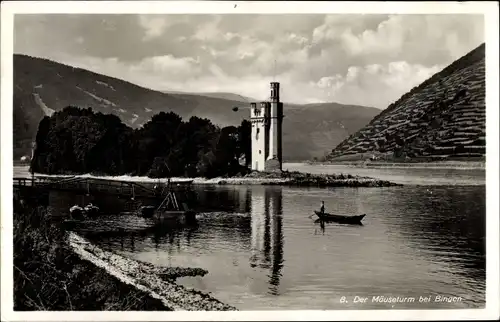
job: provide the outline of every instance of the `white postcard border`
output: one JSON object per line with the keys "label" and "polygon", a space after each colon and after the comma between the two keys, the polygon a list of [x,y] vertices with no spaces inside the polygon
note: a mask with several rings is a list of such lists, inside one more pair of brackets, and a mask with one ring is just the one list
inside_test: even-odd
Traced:
{"label": "white postcard border", "polygon": [[[498,128],[499,114],[499,66],[498,61],[499,31],[498,3],[492,2],[309,2],[196,1],[33,1],[29,2],[17,1],[9,1],[1,3],[1,139],[2,143],[1,160],[1,192],[0,196],[1,208],[1,283],[1,319],[7,321],[90,321],[135,321],[139,320],[152,321],[175,320],[181,321],[194,320],[373,320],[437,320],[496,319],[499,315],[499,197],[499,132]],[[291,13],[301,14],[310,13],[340,13],[448,14],[452,13],[473,14],[484,14],[485,21],[486,65],[486,113],[487,150],[486,165],[487,242],[486,251],[486,309],[436,310],[345,310],[323,311],[255,311],[219,312],[25,312],[13,312],[13,301],[12,193],[13,161],[12,132],[13,76],[13,22],[14,14],[26,14],[47,13],[131,13],[135,14],[160,13],[168,14],[181,13],[203,14],[210,13],[242,14],[247,13],[267,14],[272,13]]]}

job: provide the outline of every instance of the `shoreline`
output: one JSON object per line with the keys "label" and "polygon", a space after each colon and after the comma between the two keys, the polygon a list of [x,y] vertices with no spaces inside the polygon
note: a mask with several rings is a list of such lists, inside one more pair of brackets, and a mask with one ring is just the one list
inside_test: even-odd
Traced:
{"label": "shoreline", "polygon": [[[314,174],[296,171],[285,171],[279,172],[252,172],[244,176],[232,177],[223,177],[209,178],[197,177],[193,178],[179,177],[170,178],[170,182],[174,184],[191,183],[194,185],[270,185],[294,187],[378,187],[401,186],[403,185],[384,180],[368,177],[345,174]],[[148,183],[154,184],[159,183],[163,184],[168,182],[168,178],[152,178],[144,176],[132,176],[128,175],[114,176],[108,176],[88,174],[71,174],[51,175],[36,173],[35,178],[63,179],[72,177],[121,182]],[[30,179],[29,174],[22,177]],[[19,175],[14,178],[19,178]]]}
{"label": "shoreline", "polygon": [[436,169],[459,170],[486,170],[486,162],[482,161],[445,161],[423,162],[405,162],[383,161],[336,161],[320,162],[308,161],[303,163],[289,163],[293,165],[329,166],[343,166],[355,168],[377,168],[400,169],[414,168],[415,169]]}
{"label": "shoreline", "polygon": [[73,232],[68,232],[67,243],[79,257],[102,269],[119,280],[123,283],[130,285],[141,291],[146,292],[149,296],[162,302],[167,307],[174,311],[233,311],[237,310],[235,307],[225,304],[208,294],[193,289],[189,289],[176,283],[177,278],[188,276],[205,276],[209,271],[197,268],[163,267],[157,267],[153,265],[130,259],[112,252],[106,251],[94,245],[82,237]]}
{"label": "shoreline", "polygon": [[[333,165],[364,168],[415,168],[458,169],[486,169],[486,160],[475,161],[453,160],[431,161],[419,162],[411,161],[376,160],[372,161],[364,159],[359,160],[354,160],[343,160],[321,161],[304,160],[298,161],[289,161],[283,163],[283,169],[285,169],[299,165],[309,165],[316,166]],[[29,168],[29,163],[23,163],[15,161],[13,165],[15,167],[24,167]]]}
{"label": "shoreline", "polygon": [[91,310],[112,311],[142,310],[147,311],[172,311],[169,307],[146,292],[123,282],[102,268],[81,258],[71,247],[67,241],[67,232],[55,222],[50,219],[51,215],[49,209],[35,204],[37,196],[34,200],[24,200],[14,199],[14,277],[14,311],[21,311],[87,311]]}
{"label": "shoreline", "polygon": [[63,227],[63,222],[52,216],[52,208],[41,205],[42,201],[38,195],[31,199],[22,199],[14,198],[14,310],[19,311],[111,311],[225,311],[237,309],[218,300],[209,294],[185,287],[175,282],[179,278],[193,276],[204,276],[209,273],[206,269],[186,267],[157,266],[129,258],[111,251],[104,250],[78,234]]}

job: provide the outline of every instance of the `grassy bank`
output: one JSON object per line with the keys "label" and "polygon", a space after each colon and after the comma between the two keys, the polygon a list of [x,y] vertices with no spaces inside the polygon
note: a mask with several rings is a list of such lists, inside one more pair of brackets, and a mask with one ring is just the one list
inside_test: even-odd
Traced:
{"label": "grassy bank", "polygon": [[45,310],[52,311],[74,310],[113,311],[193,310],[198,311],[235,310],[235,308],[219,301],[208,294],[186,288],[176,283],[177,278],[188,276],[203,276],[208,273],[205,269],[185,267],[160,267],[127,258],[100,248],[74,233],[66,231],[61,225],[60,219],[51,218],[50,210],[42,206],[36,207],[33,203],[37,201],[15,198],[14,204],[14,310],[23,311]]}
{"label": "grassy bank", "polygon": [[119,311],[170,310],[161,301],[152,297],[147,293],[139,290],[118,280],[103,269],[98,267],[76,255],[66,242],[66,233],[55,223],[50,220],[49,211],[44,207],[37,207],[16,201],[14,201],[14,310],[23,311],[30,311],[47,310],[54,311],[77,310],[121,310]]}

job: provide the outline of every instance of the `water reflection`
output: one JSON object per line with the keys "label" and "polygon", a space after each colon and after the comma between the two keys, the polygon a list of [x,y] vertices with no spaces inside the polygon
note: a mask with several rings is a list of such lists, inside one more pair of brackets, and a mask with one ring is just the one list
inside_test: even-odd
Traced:
{"label": "water reflection", "polygon": [[163,225],[158,226],[154,226],[151,230],[152,234],[151,238],[153,243],[156,250],[161,250],[162,245],[166,242],[171,245],[175,245],[179,251],[180,250],[181,244],[181,240],[185,241],[187,247],[191,246],[191,240],[193,236],[197,231],[200,227],[198,223],[193,224],[179,227],[171,227]]}
{"label": "water reflection", "polygon": [[237,186],[233,187],[228,186],[224,187],[210,186],[205,187],[197,187],[191,201],[194,209],[200,212],[213,212],[217,211],[222,212],[249,213],[252,204],[251,197],[252,190],[248,187],[241,187]]}
{"label": "water reflection", "polygon": [[[460,304],[447,304],[446,308],[457,307],[478,307],[484,304],[485,272],[485,188],[476,186],[462,187],[433,187],[411,186],[384,188],[364,188],[308,189],[256,186],[237,186],[233,187],[201,187],[196,190],[198,198],[198,224],[193,226],[171,227],[158,227],[148,220],[136,216],[119,214],[122,210],[133,206],[130,200],[119,200],[102,196],[78,196],[63,192],[53,192],[50,196],[51,205],[67,212],[72,203],[89,201],[109,209],[110,213],[80,225],[79,229],[100,246],[155,265],[168,265],[205,268],[210,272],[205,277],[182,282],[186,286],[214,293],[220,299],[242,309],[340,309],[391,308],[384,304],[371,303],[364,306],[348,307],[338,304],[339,296],[360,296],[387,295],[412,296],[445,294],[461,296],[466,300]],[[363,227],[321,222],[317,224],[308,216],[321,200],[326,200],[328,212],[348,215],[366,213]],[[437,303],[428,307],[445,308],[445,304]]]}
{"label": "water reflection", "polygon": [[[51,190],[49,194],[49,204],[56,210],[55,213],[61,215],[67,215],[70,207],[75,204],[83,206],[89,203],[96,205],[107,215],[114,215],[122,213],[133,213],[142,206],[159,206],[162,201],[162,197],[150,198],[145,198],[137,196],[133,199],[131,197],[102,194],[102,193],[79,194],[69,191],[59,191]],[[249,213],[251,205],[251,190],[237,187],[222,189],[215,187],[208,186],[206,187],[198,187],[188,190],[184,190],[177,192],[177,197],[196,211],[201,212],[226,212]]]}
{"label": "water reflection", "polygon": [[[278,295],[284,262],[283,205],[283,191],[281,187],[272,188],[266,187],[232,187],[219,189],[201,188],[195,192],[200,197],[198,208],[204,203],[208,203],[207,210],[199,213],[197,225],[173,227],[163,225],[158,226],[146,219],[131,215],[123,215],[123,209],[129,208],[130,200],[109,200],[104,196],[75,196],[66,193],[54,192],[52,196],[52,206],[57,207],[61,210],[68,209],[69,205],[76,203],[92,202],[99,205],[107,204],[108,208],[114,208],[113,214],[106,214],[92,221],[87,221],[78,226],[76,230],[105,248],[130,253],[139,253],[150,252],[152,248],[157,253],[164,253],[170,260],[182,254],[204,253],[211,250],[215,253],[226,250],[234,251],[238,250],[247,254],[247,264],[259,274],[266,271],[268,290],[269,294]],[[231,212],[220,211],[229,209]],[[234,260],[233,264],[240,261]]]}
{"label": "water reflection", "polygon": [[270,270],[269,280],[270,288],[269,290],[271,294],[278,295],[280,279],[282,275],[281,271],[283,267],[283,249],[284,245],[283,230],[283,203],[282,188],[277,189],[261,189],[254,191],[250,194],[251,198],[251,228],[252,230],[250,266],[253,267],[260,266],[258,267]]}
{"label": "water reflection", "polygon": [[411,190],[398,188],[391,191],[391,197],[386,199],[390,208],[400,209],[404,210],[404,215],[385,217],[385,220],[390,220],[392,225],[399,227],[393,231],[398,232],[399,240],[408,240],[407,244],[412,248],[430,250],[426,252],[426,257],[434,258],[435,261],[444,261],[462,267],[461,273],[481,280],[485,278],[486,242],[485,234],[486,224],[486,216],[485,187],[464,187],[457,189],[448,189],[444,187],[415,187]]}
{"label": "water reflection", "polygon": [[143,205],[159,205],[162,199],[142,198],[137,198],[133,199],[129,197],[121,197],[113,195],[94,193],[88,195],[84,194],[79,194],[69,191],[64,191],[50,190],[49,197],[49,204],[51,208],[55,210],[53,214],[61,216],[67,216],[69,213],[69,208],[74,205],[84,206],[91,203],[99,207],[101,212],[106,215],[117,215],[121,213],[133,213]]}

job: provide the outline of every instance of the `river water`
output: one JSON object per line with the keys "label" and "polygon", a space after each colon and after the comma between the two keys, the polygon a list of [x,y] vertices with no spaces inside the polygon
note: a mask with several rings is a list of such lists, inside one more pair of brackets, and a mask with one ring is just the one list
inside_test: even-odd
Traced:
{"label": "river water", "polygon": [[[485,186],[484,170],[419,169],[372,169],[297,165],[288,165],[289,169],[318,173],[339,172],[372,176],[407,184],[401,187],[375,188],[331,188],[327,189],[254,186],[238,186],[196,187],[199,203],[198,225],[190,227],[151,229],[147,220],[117,213],[127,210],[129,201],[100,196],[79,196],[66,192],[51,192],[48,204],[58,212],[66,212],[70,205],[91,201],[99,205],[108,214],[75,229],[102,247],[132,258],[163,266],[202,267],[210,272],[205,276],[178,279],[180,284],[211,293],[217,298],[242,310],[325,309],[373,309],[404,308],[419,309],[474,308],[485,307]],[[319,207],[321,200],[325,201],[326,211],[342,214],[367,214],[361,227],[331,224],[321,226],[308,216]],[[416,302],[386,303],[382,297],[414,298]],[[436,296],[457,297],[454,302],[435,302]],[[364,303],[354,303],[355,298],[368,298]],[[420,298],[430,297],[431,301],[419,302]],[[110,233],[120,227],[120,233]]]}

